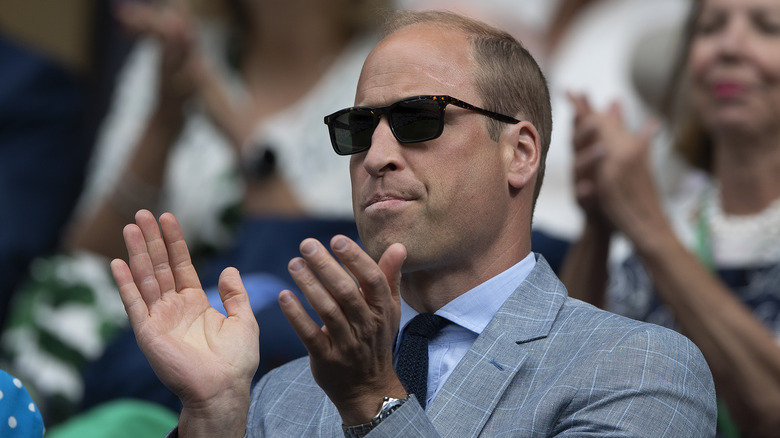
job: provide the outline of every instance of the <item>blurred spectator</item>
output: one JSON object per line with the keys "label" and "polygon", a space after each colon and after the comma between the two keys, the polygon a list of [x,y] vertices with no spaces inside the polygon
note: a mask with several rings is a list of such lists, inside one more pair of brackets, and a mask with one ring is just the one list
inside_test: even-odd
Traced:
{"label": "blurred spectator", "polygon": [[[70,318],[75,324],[59,324],[60,320],[50,318],[52,311],[69,301],[72,293],[81,302],[93,299],[74,284],[68,284],[68,293],[60,294],[61,289],[52,289],[42,295],[26,293],[32,260],[53,253],[58,247],[63,230],[81,192],[88,161],[96,133],[111,94],[113,79],[130,42],[118,32],[107,1],[81,0],[66,3],[31,1],[4,2],[0,8],[0,136],[0,331],[3,335],[0,363],[27,382],[33,396],[43,409],[47,406],[37,388],[42,380],[70,391],[67,379],[57,367],[38,374],[42,364],[49,363],[47,355],[28,355],[21,359],[15,352],[33,345],[43,345],[62,356],[79,357],[81,350],[65,348],[56,338],[60,333],[75,330],[91,322],[71,313]],[[39,265],[37,271],[52,272]],[[65,268],[63,275],[74,277]]]}
{"label": "blurred spectator", "polygon": [[[613,100],[620,100],[623,106],[627,124],[634,128],[658,109],[647,98],[662,93],[674,54],[671,50],[667,53],[643,52],[655,69],[644,69],[645,76],[634,76],[632,68],[636,61],[636,55],[650,34],[666,30],[683,20],[688,2],[677,0],[662,0],[649,2],[642,0],[558,0],[547,27],[545,72],[549,82],[553,112],[553,131],[545,181],[535,212],[534,228],[554,239],[567,242],[574,240],[581,230],[583,221],[572,190],[571,170],[573,163],[571,147],[573,111],[565,95],[572,90],[587,93],[594,105],[604,105]],[[659,162],[665,154],[665,147],[658,147],[653,152]],[[564,253],[556,253],[555,257],[560,260]]]}
{"label": "blurred spectator", "polygon": [[108,15],[108,5],[106,1],[81,0],[65,3],[30,0],[3,3],[0,7],[0,147],[0,333],[5,327],[13,293],[25,278],[30,261],[57,248],[62,231],[81,191],[87,163],[95,134],[109,96],[114,72],[119,64],[125,42],[117,34],[114,22]]}
{"label": "blurred spectator", "polygon": [[[572,295],[633,318],[675,328],[689,336],[702,350],[711,368],[722,405],[719,414],[720,436],[777,436],[780,426],[780,218],[780,79],[780,10],[776,2],[764,0],[703,0],[695,2],[684,32],[685,38],[673,85],[676,92],[668,99],[669,120],[673,122],[674,150],[687,161],[688,169],[673,192],[661,193],[650,169],[650,143],[655,129],[652,123],[635,132],[625,126],[620,105],[613,104],[604,112],[594,111],[585,96],[572,95],[576,114],[574,136],[576,193],[587,222],[582,235],[567,260],[563,278]],[[619,232],[631,242],[633,253],[609,266],[610,238]]]}
{"label": "blurred spectator", "polygon": [[257,272],[249,286],[257,317],[277,321],[278,331],[265,330],[263,371],[306,353],[276,305],[276,294],[288,286],[287,264],[303,237],[345,234],[357,239],[353,218],[346,160],[332,154],[322,116],[352,103],[361,64],[375,40],[373,24],[389,1],[355,3],[347,0],[274,2],[249,0],[199,1],[176,0],[168,2],[120,2],[115,12],[127,30],[141,37],[121,72],[112,105],[99,135],[86,189],[61,254],[36,261],[32,269],[33,280],[23,286],[27,302],[16,312],[30,317],[7,333],[3,342],[15,368],[27,374],[47,403],[54,422],[67,418],[83,398],[86,408],[120,396],[145,398],[176,408],[137,348],[131,333],[120,331],[126,322],[114,284],[106,275],[109,257],[123,257],[122,228],[139,208],[177,213],[200,259],[205,287],[216,283],[217,275],[226,264],[239,267],[244,273]]}
{"label": "blurred spectator", "polygon": [[284,3],[240,0],[190,4],[180,0],[166,6],[127,4],[120,12],[127,27],[147,37],[126,68],[127,76],[101,138],[92,189],[86,197],[95,200],[75,229],[72,245],[111,257],[123,256],[121,229],[139,208],[178,213],[197,254],[210,254],[231,244],[242,245],[250,240],[252,248],[241,247],[239,269],[261,270],[287,276],[285,259],[279,267],[251,263],[250,258],[264,255],[271,242],[244,237],[244,233],[278,227],[269,237],[278,238],[291,226],[310,226],[309,220],[352,222],[348,179],[342,174],[347,162],[332,155],[322,124],[322,114],[339,105],[352,102],[354,93],[345,85],[358,76],[361,63],[374,39],[369,30],[384,2],[367,2],[358,7],[346,0],[311,3],[298,0]]}

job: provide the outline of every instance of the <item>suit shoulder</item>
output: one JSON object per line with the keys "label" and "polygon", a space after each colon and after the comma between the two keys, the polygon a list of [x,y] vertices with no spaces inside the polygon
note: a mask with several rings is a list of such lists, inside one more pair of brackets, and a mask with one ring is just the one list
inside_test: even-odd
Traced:
{"label": "suit shoulder", "polygon": [[567,298],[562,306],[555,325],[562,330],[592,338],[596,337],[605,341],[611,340],[618,344],[637,344],[648,350],[655,351],[669,351],[670,353],[692,355],[698,360],[705,361],[700,351],[687,337],[671,329],[654,324],[628,318],[596,307],[589,304],[573,298]]}

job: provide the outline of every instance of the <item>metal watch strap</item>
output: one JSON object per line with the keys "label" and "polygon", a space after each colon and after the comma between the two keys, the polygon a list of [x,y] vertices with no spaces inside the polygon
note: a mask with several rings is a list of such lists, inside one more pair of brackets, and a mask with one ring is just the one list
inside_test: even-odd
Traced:
{"label": "metal watch strap", "polygon": [[342,426],[345,438],[363,438],[376,426],[371,423],[365,423],[360,425],[350,426]]}
{"label": "metal watch strap", "polygon": [[398,399],[388,397],[384,397],[382,405],[378,413],[372,418],[370,422],[352,426],[341,425],[346,438],[363,438],[393,412],[402,406],[409,399],[408,395],[406,398]]}

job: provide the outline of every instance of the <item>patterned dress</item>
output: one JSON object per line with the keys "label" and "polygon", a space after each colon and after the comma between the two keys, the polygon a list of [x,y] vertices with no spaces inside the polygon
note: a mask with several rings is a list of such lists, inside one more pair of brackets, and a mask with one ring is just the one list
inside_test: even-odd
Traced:
{"label": "patterned dress", "polygon": [[[721,210],[718,184],[701,173],[692,173],[683,179],[682,189],[667,205],[667,211],[677,234],[685,245],[695,254],[774,335],[780,346],[780,199],[776,200],[761,212],[748,216],[727,216]],[[607,309],[632,318],[679,330],[672,313],[655,292],[651,276],[644,268],[637,254],[630,251],[626,257],[615,261],[611,267],[607,296]],[[724,438],[739,437],[740,433],[728,414],[722,401],[719,409],[718,436]]]}

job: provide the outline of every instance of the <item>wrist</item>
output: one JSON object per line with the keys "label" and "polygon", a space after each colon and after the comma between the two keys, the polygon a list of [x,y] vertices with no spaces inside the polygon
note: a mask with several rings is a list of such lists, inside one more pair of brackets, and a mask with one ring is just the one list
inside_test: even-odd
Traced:
{"label": "wrist", "polygon": [[609,241],[611,238],[615,230],[611,223],[603,216],[599,215],[597,216],[591,215],[586,217],[585,223],[583,227],[583,235],[591,239],[599,241]]}
{"label": "wrist", "polygon": [[654,259],[663,258],[677,247],[683,249],[682,245],[679,241],[671,228],[659,226],[644,232],[637,232],[628,236],[632,243],[636,251],[642,258],[651,260]]}
{"label": "wrist", "polygon": [[179,418],[178,431],[178,436],[182,438],[215,437],[215,436],[240,438],[246,435],[246,412],[239,419],[237,414],[202,416],[183,408]]}
{"label": "wrist", "polygon": [[185,102],[175,102],[163,100],[157,103],[152,112],[150,122],[159,125],[158,129],[166,128],[168,130],[177,134],[183,126],[185,118]]}
{"label": "wrist", "polygon": [[231,396],[224,395],[214,400],[209,400],[208,402],[194,403],[182,401],[183,407],[179,419],[179,436],[188,438],[221,436],[226,437],[243,437],[246,432],[246,425],[250,402],[250,394],[248,390]]}
{"label": "wrist", "polygon": [[344,395],[341,397],[331,397],[331,400],[337,408],[341,417],[343,425],[356,425],[370,422],[383,405],[385,397],[397,399],[403,399],[409,396],[400,381],[396,379],[395,383],[385,382],[389,385],[379,388],[357,390],[348,397]]}

